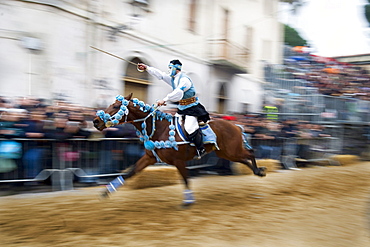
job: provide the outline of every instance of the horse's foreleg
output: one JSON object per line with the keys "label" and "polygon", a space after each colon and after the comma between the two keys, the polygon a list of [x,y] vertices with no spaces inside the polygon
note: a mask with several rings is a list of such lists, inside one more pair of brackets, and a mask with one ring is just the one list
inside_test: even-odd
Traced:
{"label": "horse's foreleg", "polygon": [[155,164],[157,160],[156,159],[154,156],[151,156],[147,154],[146,154],[138,160],[130,169],[127,174],[125,174],[122,176],[126,179],[127,179],[133,176],[141,171],[148,166],[151,165]]}
{"label": "horse's foreleg", "polygon": [[178,161],[174,163],[174,164],[178,170],[183,179],[185,189],[183,193],[184,198],[183,201],[183,206],[188,206],[194,203],[195,203],[195,198],[194,198],[192,190],[190,188],[188,180],[188,171],[186,168],[186,162],[182,161]]}
{"label": "horse's foreleg", "polygon": [[118,177],[108,184],[103,192],[102,191],[101,197],[105,198],[106,197],[111,193],[115,192],[120,187],[124,184],[124,180],[133,176],[141,171],[146,167],[150,165],[152,165],[156,162],[156,158],[147,154],[146,154],[142,157],[141,157],[129,171],[128,173]]}

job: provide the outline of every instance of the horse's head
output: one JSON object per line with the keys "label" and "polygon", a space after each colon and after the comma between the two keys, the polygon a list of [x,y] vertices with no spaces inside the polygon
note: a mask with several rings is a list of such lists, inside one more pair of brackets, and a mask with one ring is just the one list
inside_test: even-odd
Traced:
{"label": "horse's head", "polygon": [[94,127],[99,130],[101,131],[106,128],[109,127],[120,124],[126,121],[127,119],[123,116],[127,117],[128,113],[128,108],[127,108],[132,96],[132,93],[125,97],[121,96],[120,95],[116,97],[116,101],[105,109],[106,110],[101,110],[97,112],[97,116],[93,121]]}

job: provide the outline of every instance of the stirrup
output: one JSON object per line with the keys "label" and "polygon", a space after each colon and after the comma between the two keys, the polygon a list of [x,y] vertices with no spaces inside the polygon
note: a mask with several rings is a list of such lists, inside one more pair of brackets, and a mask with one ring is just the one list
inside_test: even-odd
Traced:
{"label": "stirrup", "polygon": [[205,149],[204,147],[203,149],[199,150],[197,148],[196,152],[197,150],[197,154],[196,157],[195,155],[193,159],[195,159],[199,160],[207,154],[206,150]]}

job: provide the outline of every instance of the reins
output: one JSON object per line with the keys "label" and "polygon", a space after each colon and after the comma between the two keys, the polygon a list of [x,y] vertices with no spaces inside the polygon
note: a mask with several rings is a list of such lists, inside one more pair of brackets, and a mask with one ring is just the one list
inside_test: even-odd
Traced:
{"label": "reins", "polygon": [[[157,111],[161,106],[157,106],[154,110],[145,117],[140,119],[137,119],[129,121],[125,121],[124,124],[127,123],[131,123],[145,121]],[[127,118],[127,115],[126,116]]]}
{"label": "reins", "polygon": [[[130,120],[132,121],[126,121],[122,123],[124,124],[129,123],[142,122],[140,121],[144,122],[151,116],[153,116],[153,118],[152,125],[152,129],[151,133],[149,137],[150,138],[154,135],[155,129],[155,119],[154,114],[160,107],[161,106],[157,106],[156,108],[145,117],[140,119]],[[126,117],[127,119],[127,114]],[[146,129],[146,124],[145,127]]]}

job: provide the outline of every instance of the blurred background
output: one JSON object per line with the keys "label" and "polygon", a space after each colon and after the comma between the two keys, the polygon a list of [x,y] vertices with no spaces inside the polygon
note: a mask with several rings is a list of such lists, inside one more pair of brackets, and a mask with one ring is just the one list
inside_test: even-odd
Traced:
{"label": "blurred background", "polygon": [[[343,28],[337,19],[347,15],[323,15],[325,7],[336,6],[333,1],[320,1],[323,5],[314,0],[187,0],[181,1],[159,0],[45,0],[41,1],[23,0],[2,0],[0,4],[0,123],[0,185],[36,185],[43,183],[53,185],[54,189],[69,189],[79,183],[103,183],[136,161],[145,152],[131,125],[114,127],[99,133],[91,126],[96,110],[104,109],[114,101],[116,94],[131,94],[150,105],[170,92],[169,86],[146,73],[140,73],[132,63],[144,63],[167,72],[169,60],[178,59],[183,63],[183,70],[192,78],[201,101],[214,118],[221,118],[243,125],[248,139],[260,159],[269,158],[278,160],[283,168],[297,167],[296,159],[311,160],[334,154],[352,154],[367,157],[369,138],[369,98],[370,88],[368,72],[370,57],[365,34],[360,45],[346,38],[349,47],[365,47],[340,53],[328,51],[312,33],[325,23],[330,31],[332,26]],[[362,20],[361,24],[352,23],[366,34],[369,3],[359,0],[347,5],[348,15],[354,14]],[[222,174],[231,174],[230,163],[217,159],[208,170]],[[300,20],[304,18],[321,18],[317,25],[309,28]],[[122,58],[122,60],[91,48],[91,45]],[[189,162],[189,166],[207,163],[209,156],[198,162]],[[328,32],[331,38],[331,45],[343,40],[340,36],[333,40],[332,32]],[[344,8],[329,8],[336,13]],[[323,31],[318,37],[323,38],[327,32]],[[311,9],[319,6],[318,13]]]}
{"label": "blurred background", "polygon": [[193,79],[200,97],[209,110],[217,112],[240,111],[249,107],[251,111],[257,111],[261,106],[261,88],[263,60],[279,64],[282,60],[282,26],[278,20],[278,1],[235,1],[191,0],[174,2],[163,0],[152,0],[70,1],[66,0],[54,1],[18,1],[6,0],[1,2],[1,55],[8,58],[1,63],[1,94],[8,96],[30,96],[49,99],[60,99],[87,106],[105,106],[112,101],[112,95],[132,93],[144,102],[153,102],[157,99],[165,96],[169,88],[164,84],[137,71],[134,65],[90,48],[93,46],[114,54],[134,63],[142,62],[166,71],[169,60],[178,59],[183,62],[183,68]]}

